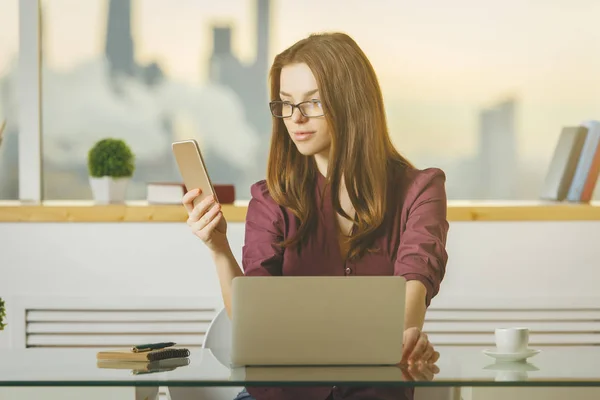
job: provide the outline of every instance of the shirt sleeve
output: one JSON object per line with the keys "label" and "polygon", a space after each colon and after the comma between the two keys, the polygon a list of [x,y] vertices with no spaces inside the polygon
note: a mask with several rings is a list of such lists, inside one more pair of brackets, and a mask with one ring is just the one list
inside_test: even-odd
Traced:
{"label": "shirt sleeve", "polygon": [[283,249],[278,243],[283,240],[283,213],[275,201],[269,196],[265,181],[261,181],[251,186],[251,198],[247,210],[245,229],[245,239],[242,251],[242,267],[246,276],[267,276],[282,275]]}
{"label": "shirt sleeve", "polygon": [[420,172],[408,190],[406,199],[410,205],[406,222],[405,229],[401,234],[394,270],[394,274],[403,276],[407,280],[419,280],[426,288],[426,306],[430,305],[432,298],[438,293],[440,285],[445,273],[448,256],[446,250],[446,242],[449,225],[447,221],[447,198],[445,188],[445,174],[441,169],[432,168]]}

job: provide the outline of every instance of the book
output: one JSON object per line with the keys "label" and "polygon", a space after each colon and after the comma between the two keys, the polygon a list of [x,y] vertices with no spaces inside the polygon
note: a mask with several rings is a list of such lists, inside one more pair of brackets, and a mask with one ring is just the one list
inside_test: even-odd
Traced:
{"label": "book", "polygon": [[117,350],[99,351],[97,354],[97,360],[108,360],[131,361],[140,361],[142,362],[155,361],[176,358],[183,358],[187,357],[191,354],[187,348],[181,348],[169,347],[161,349],[141,352],[134,352],[130,350]]}
{"label": "book", "polygon": [[153,204],[181,204],[183,196],[186,192],[186,188],[183,184],[176,182],[147,182],[147,202]]}
{"label": "book", "polygon": [[214,189],[221,204],[233,204],[235,200],[235,186],[230,184],[213,184]]}
{"label": "book", "polygon": [[589,129],[586,138],[569,191],[567,195],[567,200],[571,202],[581,202],[586,203],[591,200],[600,174],[600,121],[586,121],[581,124]]}
{"label": "book", "polygon": [[177,368],[189,365],[190,361],[188,357],[182,357],[178,358],[174,358],[152,361],[133,361],[111,360],[97,360],[97,368],[114,369],[128,369],[135,375],[140,374],[160,372],[171,371]]}
{"label": "book", "polygon": [[566,197],[574,176],[575,172],[588,131],[587,127],[583,126],[576,126],[572,127],[564,127],[562,130],[548,169],[540,196],[541,199],[548,200],[563,201]]}

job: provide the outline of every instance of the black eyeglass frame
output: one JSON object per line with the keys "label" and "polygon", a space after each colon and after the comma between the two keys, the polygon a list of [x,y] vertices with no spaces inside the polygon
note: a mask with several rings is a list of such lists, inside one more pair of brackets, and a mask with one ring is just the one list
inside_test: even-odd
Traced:
{"label": "black eyeglass frame", "polygon": [[[273,116],[277,118],[289,118],[293,116],[295,108],[298,108],[300,112],[304,117],[309,118],[314,118],[321,117],[325,115],[325,111],[323,110],[321,115],[311,115],[311,116],[304,114],[300,106],[307,103],[313,103],[311,104],[318,103],[322,105],[321,100],[311,100],[305,101],[295,104],[285,101],[279,100],[269,101],[269,108]],[[291,112],[289,116],[283,116],[275,115],[273,111],[273,106],[276,104],[283,104],[291,106],[292,108]]]}

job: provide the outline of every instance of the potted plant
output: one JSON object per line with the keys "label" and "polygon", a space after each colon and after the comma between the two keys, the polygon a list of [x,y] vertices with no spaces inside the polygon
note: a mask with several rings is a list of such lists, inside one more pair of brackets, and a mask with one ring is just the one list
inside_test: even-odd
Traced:
{"label": "potted plant", "polygon": [[4,322],[4,318],[6,317],[5,310],[5,304],[1,297],[0,299],[0,331],[2,331],[6,325]]}
{"label": "potted plant", "polygon": [[125,200],[126,191],[128,183],[135,169],[135,158],[130,148],[123,140],[111,138],[106,138],[99,141],[92,147],[88,153],[88,167],[90,183],[95,201],[100,204],[117,203],[123,203]]}

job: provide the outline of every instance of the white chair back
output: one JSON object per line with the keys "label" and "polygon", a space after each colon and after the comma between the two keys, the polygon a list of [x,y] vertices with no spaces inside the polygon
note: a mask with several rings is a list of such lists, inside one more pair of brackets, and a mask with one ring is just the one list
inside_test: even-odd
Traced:
{"label": "white chair back", "polygon": [[[231,346],[231,322],[224,308],[216,314],[206,331],[203,343],[201,348],[213,350],[213,354],[218,361],[229,369],[229,356],[227,351]],[[196,388],[168,387],[170,400],[196,400],[200,399],[207,400],[233,400],[244,387],[210,387]]]}
{"label": "white chair back", "polygon": [[216,359],[222,364],[228,368],[230,363],[230,358],[229,354],[231,346],[232,335],[231,322],[226,310],[223,307],[216,315],[209,326],[206,332],[202,347],[206,349],[211,349]]}

